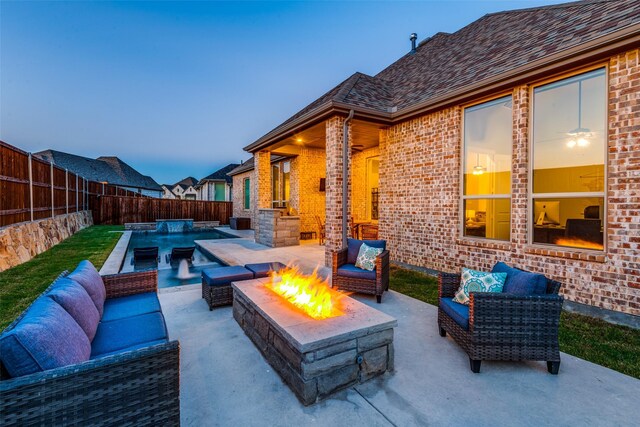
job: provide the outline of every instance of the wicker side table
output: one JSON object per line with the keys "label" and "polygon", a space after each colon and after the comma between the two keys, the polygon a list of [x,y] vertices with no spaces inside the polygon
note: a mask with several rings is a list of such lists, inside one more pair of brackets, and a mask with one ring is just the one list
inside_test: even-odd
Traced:
{"label": "wicker side table", "polygon": [[231,282],[236,281],[249,280],[254,278],[253,272],[241,266],[229,266],[223,267],[204,269],[202,272],[202,296],[208,304],[210,311],[215,307],[223,306],[232,304],[233,300],[233,291],[231,287]]}

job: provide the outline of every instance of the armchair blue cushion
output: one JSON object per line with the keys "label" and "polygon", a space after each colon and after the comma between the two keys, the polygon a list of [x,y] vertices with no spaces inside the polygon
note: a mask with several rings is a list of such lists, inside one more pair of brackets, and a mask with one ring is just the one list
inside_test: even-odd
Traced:
{"label": "armchair blue cushion", "polygon": [[460,326],[467,331],[469,328],[469,306],[455,302],[452,298],[440,298],[440,308],[446,313]]}
{"label": "armchair blue cushion", "polygon": [[370,271],[359,268],[352,264],[345,264],[337,268],[337,273],[339,276],[355,278],[372,280],[376,280],[376,270]]}
{"label": "armchair blue cushion", "polygon": [[40,296],[32,305],[14,327],[0,336],[0,357],[4,366],[12,377],[17,377],[82,362],[90,359],[91,345],[85,333],[69,313],[52,299],[46,296]]}
{"label": "armchair blue cushion", "polygon": [[101,322],[91,346],[91,357],[93,358],[107,353],[111,353],[145,343],[168,339],[167,331],[163,315],[159,312],[155,312],[106,322]]}
{"label": "armchair blue cushion", "polygon": [[106,296],[106,289],[103,281],[98,272],[90,261],[86,260],[80,262],[76,269],[72,273],[66,276],[83,286],[95,304],[100,316],[102,316],[104,303]]}
{"label": "armchair blue cushion", "polygon": [[386,248],[386,240],[360,240],[348,238],[347,241],[347,264],[353,264],[355,265],[360,248],[362,243],[366,243],[369,247],[380,248],[384,251]]}
{"label": "armchair blue cushion", "polygon": [[60,278],[55,282],[53,286],[46,295],[51,298],[68,312],[83,330],[90,341],[94,338],[100,319],[100,315],[94,303],[84,288],[79,284],[68,278]]}
{"label": "armchair blue cushion", "polygon": [[496,273],[500,272],[507,273],[507,277],[503,289],[503,293],[507,293],[520,296],[531,295],[544,295],[546,292],[547,280],[545,276],[540,274],[523,271],[513,267],[511,267],[502,262],[497,262],[491,272]]}
{"label": "armchair blue cushion", "polygon": [[156,312],[161,312],[161,308],[157,293],[153,292],[149,292],[114,298],[110,298],[105,301],[102,322],[106,322],[139,315]]}

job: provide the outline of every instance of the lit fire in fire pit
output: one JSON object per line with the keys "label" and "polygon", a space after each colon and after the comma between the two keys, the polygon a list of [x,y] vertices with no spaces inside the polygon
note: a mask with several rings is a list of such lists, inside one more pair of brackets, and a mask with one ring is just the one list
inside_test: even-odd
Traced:
{"label": "lit fire in fire pit", "polygon": [[306,314],[315,319],[323,319],[340,316],[344,313],[339,309],[341,299],[345,294],[337,292],[330,288],[328,282],[319,277],[316,270],[309,276],[303,274],[295,267],[288,267],[277,273],[272,273],[271,281],[265,286],[288,301]]}

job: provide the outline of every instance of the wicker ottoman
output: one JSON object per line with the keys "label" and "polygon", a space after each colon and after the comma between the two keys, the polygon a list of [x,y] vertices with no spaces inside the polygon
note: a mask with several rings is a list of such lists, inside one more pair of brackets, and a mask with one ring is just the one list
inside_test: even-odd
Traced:
{"label": "wicker ottoman", "polygon": [[277,272],[286,267],[285,265],[279,262],[270,262],[266,263],[247,264],[243,267],[253,272],[255,278],[261,278],[268,277],[270,272],[273,271]]}
{"label": "wicker ottoman", "polygon": [[208,304],[210,311],[215,307],[233,304],[233,291],[231,287],[231,282],[236,281],[249,280],[254,278],[253,272],[241,266],[228,266],[223,267],[204,269],[202,272],[202,296]]}

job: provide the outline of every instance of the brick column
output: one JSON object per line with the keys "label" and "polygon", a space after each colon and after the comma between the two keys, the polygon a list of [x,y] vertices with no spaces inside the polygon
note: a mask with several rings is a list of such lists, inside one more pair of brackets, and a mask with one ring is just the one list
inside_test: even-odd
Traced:
{"label": "brick column", "polygon": [[271,188],[271,172],[270,151],[261,151],[254,154],[254,170],[251,179],[252,194],[253,196],[251,201],[255,203],[252,206],[252,225],[255,231],[257,237],[259,230],[258,209],[263,208],[271,208],[272,197]]}
{"label": "brick column", "polygon": [[526,84],[515,88],[512,95],[512,115],[513,119],[512,156],[511,184],[512,188],[512,211],[510,240],[512,244],[512,261],[519,265],[523,262],[524,254],[523,248],[527,245],[528,239],[527,230],[529,229],[530,217],[528,209],[528,167],[530,163],[529,152],[529,113],[530,105],[529,88]]}
{"label": "brick column", "polygon": [[[343,157],[343,144],[344,140],[343,129],[345,118],[336,116],[331,118],[326,121],[326,196],[325,206],[326,230],[325,253],[325,264],[331,267],[332,252],[336,251],[342,248],[342,223],[343,217],[342,213]],[[350,164],[351,153],[349,149],[348,156],[348,161]],[[349,124],[348,129],[349,134],[351,134],[351,124]]]}

